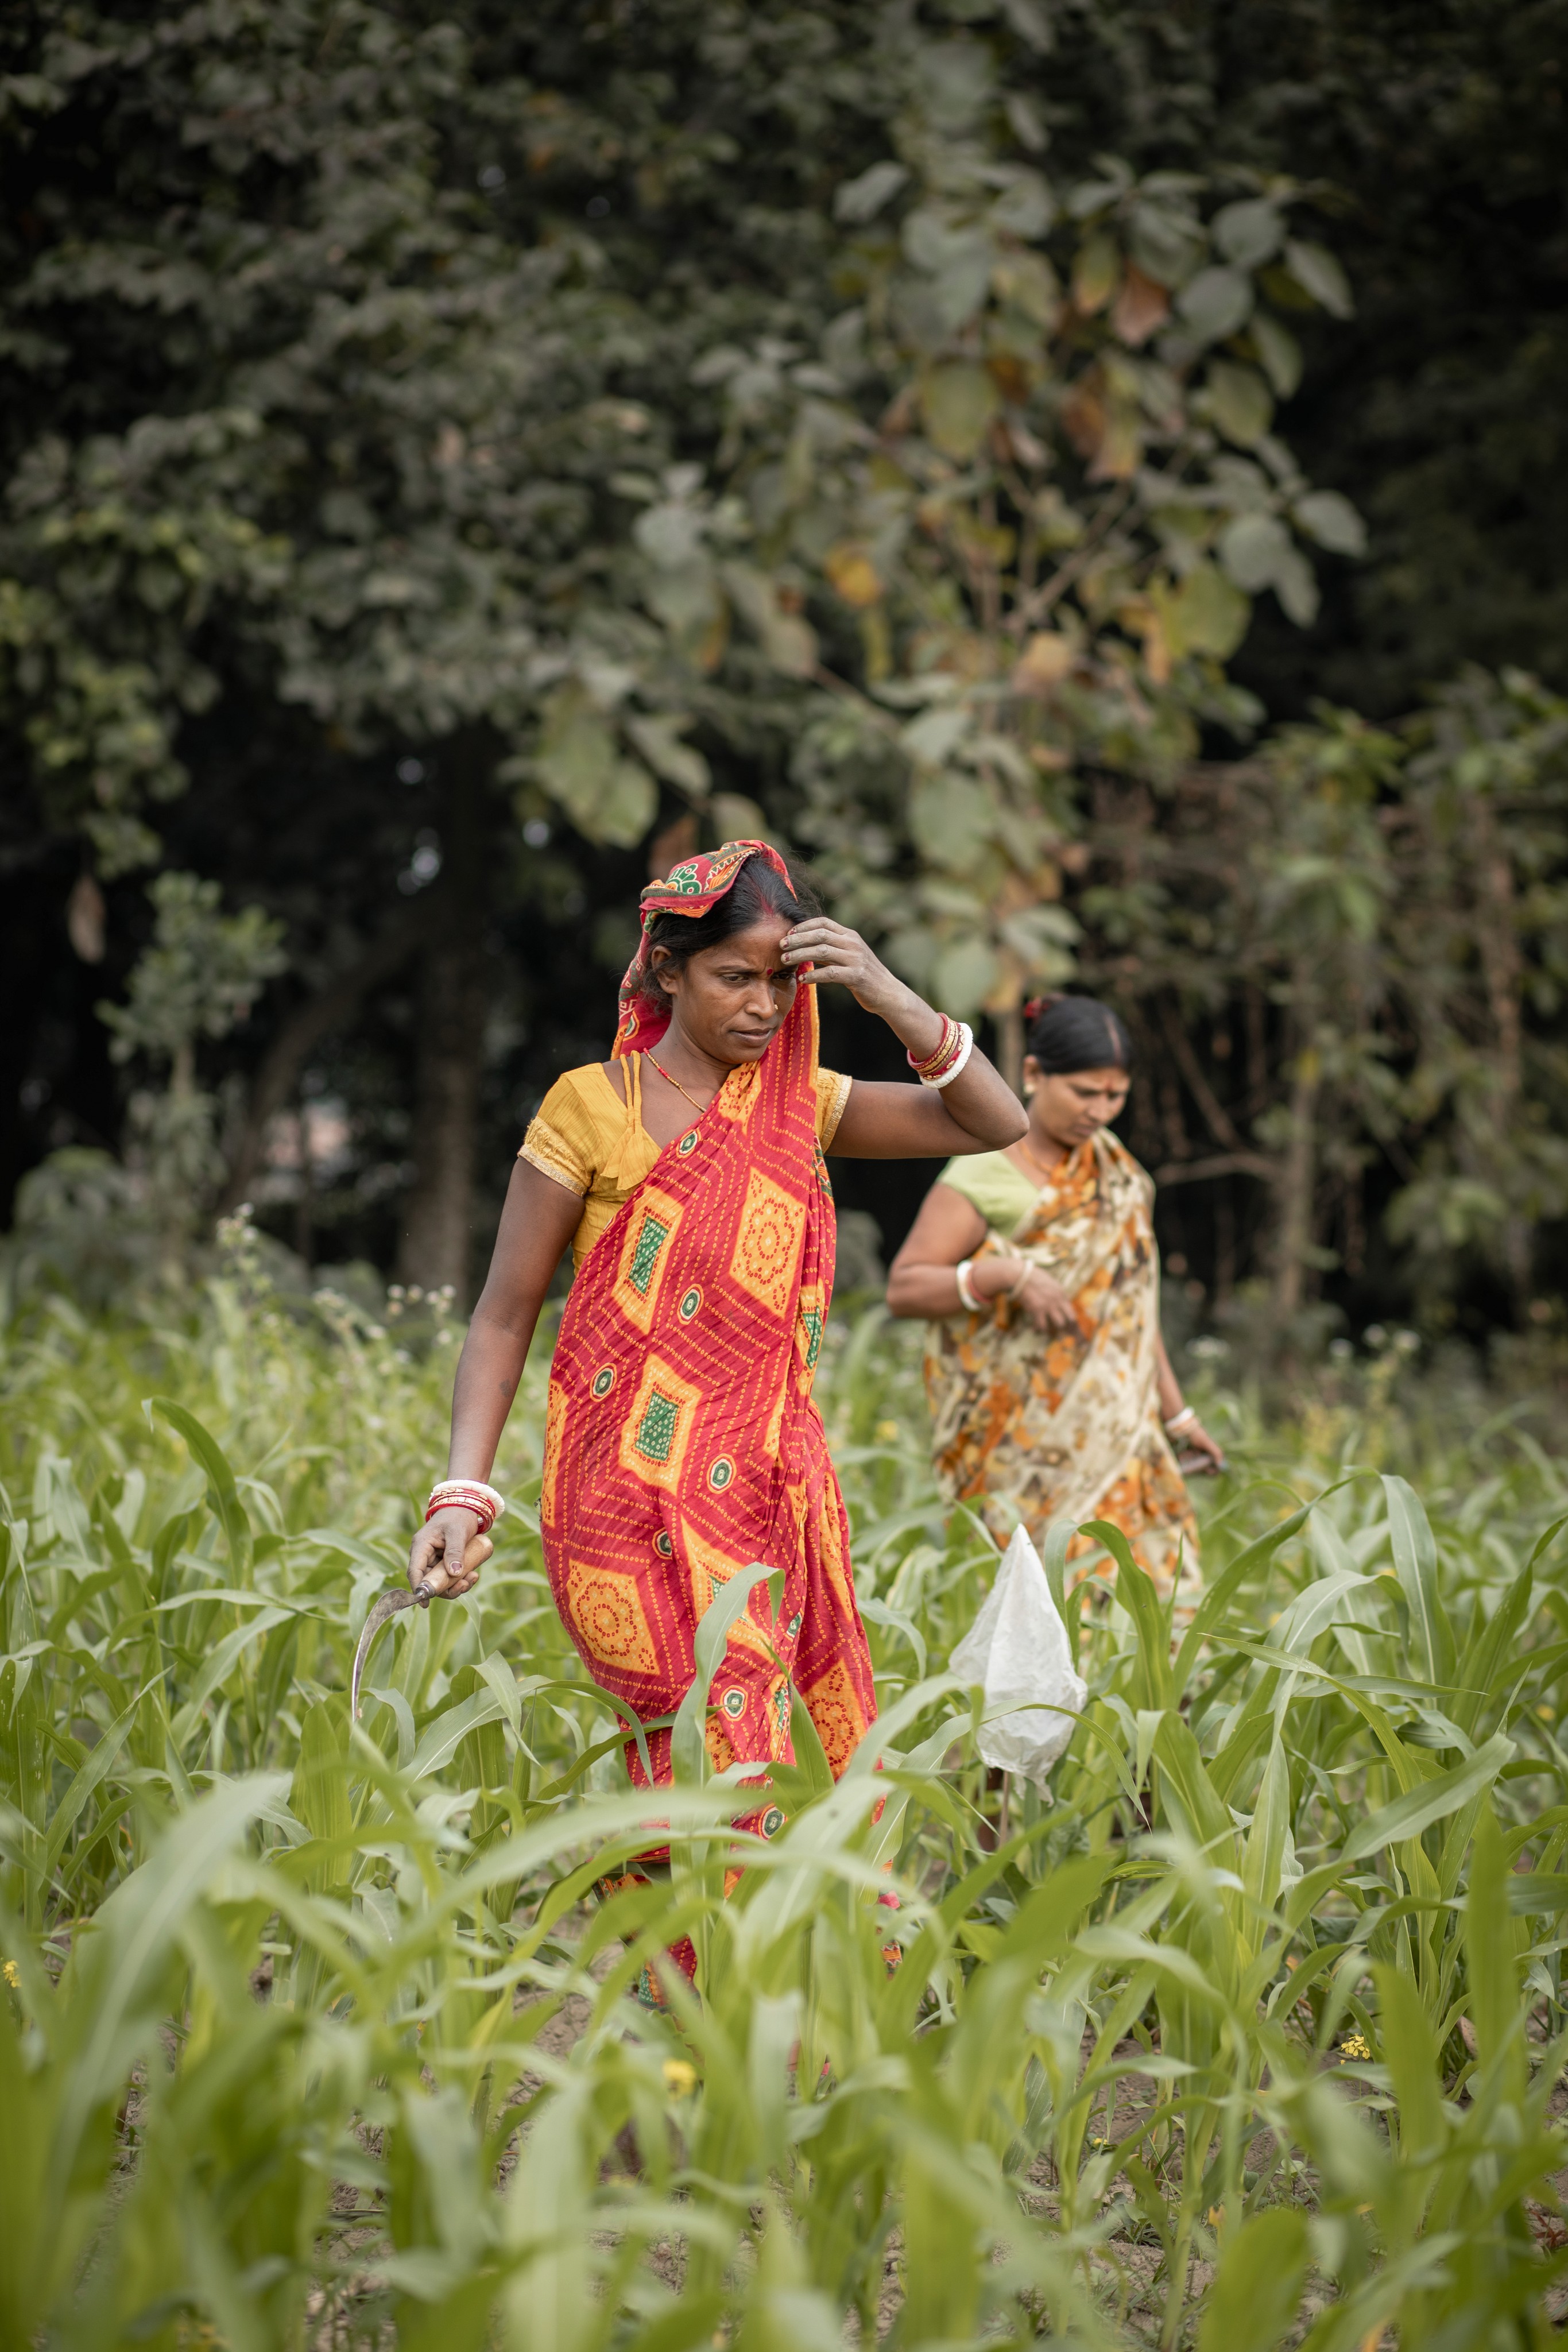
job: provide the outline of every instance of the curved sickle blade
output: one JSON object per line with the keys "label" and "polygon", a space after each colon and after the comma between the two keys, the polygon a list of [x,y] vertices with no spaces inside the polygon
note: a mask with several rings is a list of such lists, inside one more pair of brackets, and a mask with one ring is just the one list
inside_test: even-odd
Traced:
{"label": "curved sickle blade", "polygon": [[351,1678],[351,1718],[358,1721],[361,1712],[361,1693],[364,1669],[374,1641],[381,1629],[396,1614],[415,1605],[426,1607],[434,1594],[427,1584],[422,1584],[415,1591],[405,1587],[394,1588],[382,1595],[373,1606],[366,1619],[356,1650]]}

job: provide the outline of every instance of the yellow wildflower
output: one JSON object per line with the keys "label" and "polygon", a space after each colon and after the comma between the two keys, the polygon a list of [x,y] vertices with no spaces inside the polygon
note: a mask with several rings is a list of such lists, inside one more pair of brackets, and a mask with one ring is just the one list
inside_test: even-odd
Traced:
{"label": "yellow wildflower", "polygon": [[688,2061],[678,2059],[668,2059],[664,2062],[662,2072],[666,2085],[674,2096],[683,2097],[690,2095],[695,2086],[697,2077],[695,2067]]}
{"label": "yellow wildflower", "polygon": [[19,1988],[20,1979],[17,1964],[13,1960],[7,1959],[4,1964],[4,1975],[5,1983],[14,1990]]}

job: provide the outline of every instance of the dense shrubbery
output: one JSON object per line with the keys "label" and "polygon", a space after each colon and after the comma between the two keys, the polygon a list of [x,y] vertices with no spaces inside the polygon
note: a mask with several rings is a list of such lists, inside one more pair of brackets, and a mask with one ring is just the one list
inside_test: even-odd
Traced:
{"label": "dense shrubbery", "polygon": [[[1568,1654],[1560,1465],[1496,1432],[1424,1466],[1429,1518],[1402,1479],[1349,1466],[1420,1452],[1395,1350],[1284,1436],[1218,1399],[1240,1463],[1207,1510],[1208,1599],[1176,1655],[1149,1587],[1124,1572],[1119,1604],[1074,1607],[1092,1701],[1046,1806],[1015,1790],[998,1852],[981,1848],[968,1699],[941,1675],[993,1558],[972,1522],[933,1503],[915,1356],[873,1308],[841,1323],[822,1376],[884,1700],[879,1740],[835,1791],[808,1752],[780,1791],[792,1819],[723,1900],[726,1790],[687,1737],[670,1882],[595,1909],[587,1890],[606,1858],[644,1841],[608,1722],[551,1610],[526,1501],[538,1469],[538,1366],[497,1474],[517,1501],[473,1600],[402,1619],[372,1660],[363,1726],[346,1719],[351,1639],[374,1591],[397,1574],[420,1484],[436,1456],[455,1335],[439,1300],[280,1302],[242,1238],[205,1294],[114,1322],[37,1300],[12,1323],[1,1359],[6,1636],[0,1696],[4,1944],[0,2094],[10,2136],[0,2329],[9,2343],[381,2343],[549,2347],[831,2346],[891,2326],[903,2346],[1020,2340],[1047,2328],[1085,2344],[1342,2345],[1544,2342],[1544,2298],[1563,2263],[1552,2178],[1565,2153],[1552,2111],[1564,2018],[1557,1922],[1568,1900],[1555,1710]],[[699,1946],[704,1997],[661,2019],[626,1998],[640,1963],[683,1930]]]}

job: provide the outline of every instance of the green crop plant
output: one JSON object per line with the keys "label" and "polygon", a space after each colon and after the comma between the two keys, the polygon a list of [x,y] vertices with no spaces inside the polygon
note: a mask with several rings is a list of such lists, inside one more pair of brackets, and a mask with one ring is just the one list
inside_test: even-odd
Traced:
{"label": "green crop plant", "polygon": [[[1564,1465],[1502,1430],[1440,1459],[1384,1390],[1303,1429],[1260,1427],[1241,1399],[1216,1397],[1242,1468],[1205,1504],[1205,1599],[1181,1626],[1105,1528],[1102,1569],[1079,1584],[1060,1528],[1046,1559],[1091,1695],[1050,1797],[1014,1784],[998,1819],[974,1746],[977,1699],[944,1671],[996,1560],[988,1537],[932,1490],[915,1354],[873,1308],[841,1322],[821,1373],[883,1701],[878,1731],[835,1787],[801,1712],[775,1839],[737,1833],[738,1768],[715,1775],[701,1734],[702,1674],[674,1727],[676,1786],[658,1800],[670,1871],[600,1902],[593,1883],[649,1843],[650,1799],[626,1790],[615,1724],[554,1617],[533,1525],[543,1351],[530,1369],[497,1478],[514,1501],[475,1594],[398,1619],[371,1657],[362,1721],[348,1719],[347,1669],[371,1597],[399,1574],[423,1481],[438,1465],[454,1335],[440,1303],[280,1299],[240,1242],[228,1272],[183,1309],[89,1321],[58,1299],[17,1310],[1,1354],[0,2109],[7,2123],[7,2229],[0,2234],[0,2343],[68,2347],[375,2345],[601,2352],[1055,2342],[1228,2351],[1545,2344],[1567,2261],[1558,2197],[1568,1828],[1557,1727],[1568,1659]],[[723,1591],[698,1635],[708,1665],[748,1582]],[[693,1988],[660,1958],[683,1936],[698,1955]],[[631,1998],[644,1965],[666,1989],[662,2011]]]}

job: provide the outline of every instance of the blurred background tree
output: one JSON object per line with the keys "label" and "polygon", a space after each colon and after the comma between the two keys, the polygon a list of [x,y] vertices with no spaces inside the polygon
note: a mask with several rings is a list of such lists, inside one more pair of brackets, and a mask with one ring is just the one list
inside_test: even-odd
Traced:
{"label": "blurred background tree", "polygon": [[[1566,7],[1158,6],[1134,0],[930,0],[919,8],[354,5],[95,10],[34,0],[0,26],[6,198],[0,230],[0,712],[4,1193],[52,1150],[129,1151],[131,1109],[189,1090],[214,1107],[193,1212],[246,1198],[297,1254],[467,1288],[524,1120],[557,1069],[602,1053],[638,884],[695,841],[759,829],[810,856],[838,908],[1016,1061],[1020,997],[1071,972],[1118,998],[1145,1048],[1131,1141],[1162,1177],[1166,1260],[1203,1309],[1264,1295],[1272,1328],[1397,1313],[1484,1331],[1542,1310],[1561,1218],[1563,742],[1560,79]],[[161,1067],[135,1023],[171,888],[199,876],[287,966]],[[895,1244],[931,1172],[842,1169],[839,1190]],[[892,1074],[884,1041],[834,1006],[829,1056]],[[29,1177],[23,1222],[58,1213],[60,1170]]]}

